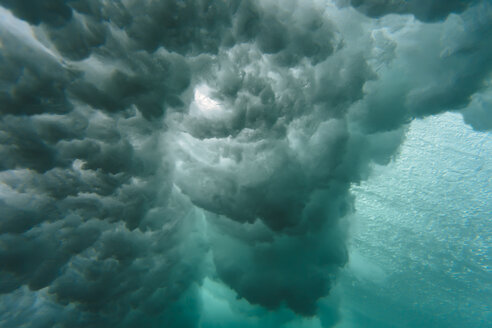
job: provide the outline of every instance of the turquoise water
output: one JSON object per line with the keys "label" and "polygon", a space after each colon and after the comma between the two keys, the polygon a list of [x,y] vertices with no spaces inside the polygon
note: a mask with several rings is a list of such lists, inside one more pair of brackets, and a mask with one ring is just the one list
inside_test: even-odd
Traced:
{"label": "turquoise water", "polygon": [[492,211],[490,200],[491,180],[491,134],[476,132],[463,125],[462,118],[454,113],[413,122],[397,159],[386,167],[382,167],[366,182],[354,188],[357,212],[354,219],[352,242],[353,252],[346,276],[342,277],[343,294],[347,296],[350,316],[354,316],[355,324],[348,321],[347,326],[388,327],[486,327],[490,321],[491,271],[490,246],[492,228],[490,218]]}

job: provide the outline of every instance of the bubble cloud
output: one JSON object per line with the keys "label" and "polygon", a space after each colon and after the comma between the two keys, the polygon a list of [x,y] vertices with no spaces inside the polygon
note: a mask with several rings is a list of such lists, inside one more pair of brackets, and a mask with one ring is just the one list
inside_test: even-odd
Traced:
{"label": "bubble cloud", "polygon": [[0,0],[0,327],[206,327],[206,299],[212,302],[217,292],[240,299],[228,311],[257,318],[256,324],[283,327],[301,320],[317,320],[322,327],[333,327],[340,315],[335,286],[340,270],[347,264],[348,217],[355,211],[351,186],[369,178],[373,164],[388,164],[397,154],[411,120],[449,111],[459,111],[474,129],[485,131],[491,128],[490,102],[492,5],[487,1],[388,1],[170,0],[52,0],[46,1]]}

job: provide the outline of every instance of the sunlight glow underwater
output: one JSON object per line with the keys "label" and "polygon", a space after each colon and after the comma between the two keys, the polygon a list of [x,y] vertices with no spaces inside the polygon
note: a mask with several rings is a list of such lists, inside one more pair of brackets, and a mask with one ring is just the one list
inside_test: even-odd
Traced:
{"label": "sunlight glow underwater", "polygon": [[203,327],[318,327],[489,327],[492,323],[492,259],[490,249],[492,238],[492,3],[487,0],[214,0],[45,0],[0,0],[0,327]]}

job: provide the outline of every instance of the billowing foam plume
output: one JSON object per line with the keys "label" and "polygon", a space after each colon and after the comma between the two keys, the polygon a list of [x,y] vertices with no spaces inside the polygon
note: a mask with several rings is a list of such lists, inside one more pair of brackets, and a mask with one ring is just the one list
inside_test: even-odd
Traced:
{"label": "billowing foam plume", "polygon": [[98,1],[18,1],[0,0],[0,170],[0,264],[0,291],[5,302],[17,301],[18,307],[2,309],[1,326],[51,327],[55,322],[62,327],[159,327],[197,327],[202,317],[199,286],[217,280],[231,293],[268,313],[283,308],[289,316],[318,316],[325,327],[334,324],[338,317],[336,300],[327,298],[348,258],[346,247],[347,217],[354,209],[350,187],[368,177],[372,163],[386,164],[394,157],[412,119],[451,110],[463,110],[466,121],[479,130],[490,129],[490,112],[484,102],[488,101],[492,47],[486,36],[492,24],[492,7],[487,1],[351,1],[206,1]]}

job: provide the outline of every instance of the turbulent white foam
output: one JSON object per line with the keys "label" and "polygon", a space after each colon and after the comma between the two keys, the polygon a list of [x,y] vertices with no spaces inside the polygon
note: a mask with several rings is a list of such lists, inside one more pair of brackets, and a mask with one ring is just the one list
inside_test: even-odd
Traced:
{"label": "turbulent white foam", "polygon": [[[488,101],[492,47],[489,41],[492,7],[488,1],[347,1],[165,0],[126,1],[72,0],[22,1],[0,0],[0,171],[1,188],[0,255],[0,291],[5,298],[26,299],[26,305],[8,308],[9,316],[0,323],[7,327],[19,327],[19,315],[34,327],[48,325],[36,318],[58,319],[61,327],[196,327],[203,310],[199,294],[211,289],[210,282],[247,302],[259,318],[250,325],[268,322],[273,326],[312,325],[334,326],[339,318],[340,297],[330,297],[340,271],[348,262],[361,280],[386,285],[392,272],[370,256],[356,254],[350,263],[347,247],[347,219],[354,211],[353,187],[368,178],[375,164],[386,165],[396,158],[411,120],[452,110],[464,112],[465,120],[481,131],[491,128]],[[46,316],[29,305],[34,296],[44,300],[54,309]],[[449,179],[457,179],[461,172],[449,172]]]}

